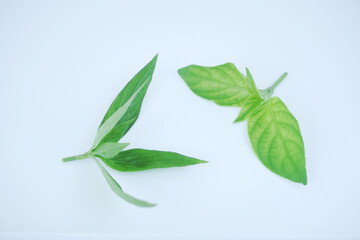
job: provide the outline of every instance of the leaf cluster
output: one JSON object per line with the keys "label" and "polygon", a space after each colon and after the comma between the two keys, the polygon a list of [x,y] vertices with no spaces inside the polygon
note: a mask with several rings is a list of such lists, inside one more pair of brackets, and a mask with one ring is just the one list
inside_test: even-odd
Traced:
{"label": "leaf cluster", "polygon": [[142,149],[136,149],[124,150],[130,143],[117,143],[130,129],[136,121],[139,115],[142,103],[152,78],[157,59],[157,55],[132,78],[117,96],[110,106],[99,126],[94,142],[89,151],[84,154],[71,157],[63,158],[64,162],[81,159],[89,158],[93,158],[96,162],[112,190],[120,197],[130,203],[140,207],[151,207],[157,205],[137,199],[125,193],[120,186],[99,161],[100,158],[108,167],[120,171],[140,171],[157,168],[180,167],[207,162],[186,156],[177,153]]}
{"label": "leaf cluster", "polygon": [[300,131],[299,125],[297,121],[280,98],[271,96],[275,88],[286,76],[286,72],[270,87],[264,90],[259,90],[256,86],[250,71],[246,68],[246,75],[240,73],[233,63],[228,63],[214,67],[207,67],[195,65],[191,65],[178,70],[179,74],[193,92],[201,97],[212,101],[219,105],[224,106],[241,107],[240,112],[234,122],[239,122],[247,120],[248,133],[252,147],[257,156],[260,160],[268,169],[277,174],[292,181],[307,185],[307,179],[305,165],[305,158],[304,143]]}

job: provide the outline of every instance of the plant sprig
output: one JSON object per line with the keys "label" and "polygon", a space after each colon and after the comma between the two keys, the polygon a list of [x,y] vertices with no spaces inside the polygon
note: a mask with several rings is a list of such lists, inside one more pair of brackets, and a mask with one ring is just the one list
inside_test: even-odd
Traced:
{"label": "plant sprig", "polygon": [[248,134],[254,151],[262,163],[269,169],[275,173],[292,181],[307,185],[307,178],[305,166],[305,156],[304,143],[300,131],[299,124],[283,102],[277,97],[272,97],[273,91],[278,85],[287,75],[285,72],[270,88],[262,90],[258,90],[250,72],[246,67],[246,75],[239,72],[233,63],[228,63],[214,67],[206,67],[195,65],[191,65],[178,70],[179,74],[193,92],[199,96],[212,101],[219,105],[226,106],[241,107],[241,110],[234,122],[239,122],[247,119],[248,130]]}
{"label": "plant sprig", "polygon": [[186,156],[177,153],[142,149],[134,149],[123,151],[130,143],[118,143],[119,140],[127,133],[138,118],[143,100],[153,75],[157,59],[157,54],[150,62],[133,77],[115,99],[106,113],[99,127],[93,144],[89,151],[83,154],[64,158],[64,162],[89,158],[94,159],[108,183],[111,189],[120,197],[132,204],[141,207],[152,207],[156,205],[148,202],[137,199],[125,193],[120,186],[99,161],[98,158],[102,160],[105,164],[114,169],[120,171],[139,171],[156,168],[180,167],[207,162]]}

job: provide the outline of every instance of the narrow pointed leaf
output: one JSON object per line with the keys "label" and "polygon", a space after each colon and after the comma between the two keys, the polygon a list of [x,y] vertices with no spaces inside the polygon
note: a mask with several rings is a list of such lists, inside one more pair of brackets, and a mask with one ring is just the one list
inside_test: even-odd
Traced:
{"label": "narrow pointed leaf", "polygon": [[171,152],[160,151],[140,149],[129,149],[131,150],[123,151],[111,158],[108,158],[104,156],[96,155],[103,160],[107,165],[114,169],[121,171],[140,171],[155,168],[180,167],[202,163],[204,163],[207,161],[204,161],[182,155],[177,153]]}
{"label": "narrow pointed leaf", "polygon": [[92,147],[85,153],[80,155],[64,158],[63,161],[70,161],[88,158],[93,158],[96,162],[112,190],[119,196],[130,203],[142,207],[151,207],[156,205],[135,198],[125,193],[119,185],[106,170],[96,157],[100,157],[106,164],[124,171],[134,171],[143,170],[151,168],[159,168],[190,165],[205,162],[178,154],[174,153],[166,152],[143,150],[138,150],[126,151],[122,154],[123,149],[129,145],[128,143],[117,143],[129,130],[136,121],[140,112],[142,102],[152,78],[157,59],[157,54],[151,61],[132,78],[118,95],[113,102],[106,113],[99,127]]}
{"label": "narrow pointed leaf", "polygon": [[94,155],[100,155],[107,158],[111,158],[117,155],[118,154],[125,148],[130,144],[128,143],[118,143],[109,142],[105,143],[96,148],[93,152]]}
{"label": "narrow pointed leaf", "polygon": [[246,120],[255,110],[261,103],[264,100],[258,97],[251,97],[249,98],[248,98],[241,109],[241,110],[238,116],[235,120],[234,123]]}
{"label": "narrow pointed leaf", "polygon": [[246,75],[245,79],[248,92],[254,97],[259,97],[260,99],[260,96],[254,80],[248,68],[246,68]]}
{"label": "narrow pointed leaf", "polygon": [[277,97],[274,97],[264,103],[248,118],[248,132],[252,146],[256,154],[263,164],[272,171],[283,177],[287,178],[295,182],[303,183],[305,186],[307,183],[307,179],[305,165],[305,156],[304,145],[297,120],[295,118],[290,112],[284,103]]}
{"label": "narrow pointed leaf", "polygon": [[[98,133],[93,145],[92,150],[93,150],[106,143],[111,142],[117,143],[119,140],[119,136],[123,136],[128,131],[129,127],[133,125],[136,120],[136,117],[133,118],[123,122],[120,121],[115,124],[110,131],[106,134],[103,133],[105,132],[98,131]],[[102,129],[106,130],[105,127]]]}
{"label": "narrow pointed leaf", "polygon": [[232,63],[228,63],[213,67],[206,67],[195,65],[191,65],[178,70],[179,74],[193,92],[199,96],[213,101],[219,105],[228,106],[242,106],[246,99],[250,94],[247,89],[248,85],[244,75],[242,75]]}
{"label": "narrow pointed leaf", "polygon": [[156,63],[157,54],[147,65],[136,74],[118,95],[110,106],[99,127],[92,149],[96,148],[100,144],[106,142],[118,142],[127,132],[135,122],[139,114],[142,102],[152,78]]}
{"label": "narrow pointed leaf", "polygon": [[155,204],[151,203],[137,199],[125,193],[120,186],[114,179],[99,162],[96,158],[95,160],[101,171],[103,175],[107,181],[111,189],[120,197],[126,201],[134,205],[141,207],[152,207],[157,205]]}

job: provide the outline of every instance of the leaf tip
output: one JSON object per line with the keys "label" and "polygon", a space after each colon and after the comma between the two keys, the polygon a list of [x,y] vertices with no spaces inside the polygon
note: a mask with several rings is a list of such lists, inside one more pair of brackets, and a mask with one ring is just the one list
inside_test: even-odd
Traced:
{"label": "leaf tip", "polygon": [[233,124],[236,123],[246,120],[245,119],[243,115],[240,115],[241,113],[241,111],[238,117],[233,121]]}
{"label": "leaf tip", "polygon": [[158,205],[155,203],[148,203],[150,204],[146,207],[154,207]]}
{"label": "leaf tip", "polygon": [[184,68],[179,68],[177,71],[180,76],[182,76],[182,75],[184,72],[186,68],[187,67],[182,67]]}
{"label": "leaf tip", "polygon": [[157,53],[150,62],[151,64],[155,65],[156,64],[159,53]]}
{"label": "leaf tip", "polygon": [[301,182],[303,185],[307,185],[307,177],[306,168],[303,169],[302,179],[301,177]]}
{"label": "leaf tip", "polygon": [[307,184],[307,177],[305,176],[301,181],[301,182],[305,187]]}
{"label": "leaf tip", "polygon": [[208,161],[202,160],[198,160],[198,162],[199,164],[208,163]]}
{"label": "leaf tip", "polygon": [[157,204],[155,203],[143,202],[140,204],[134,204],[135,206],[145,208],[149,208],[157,206]]}
{"label": "leaf tip", "polygon": [[303,171],[299,177],[296,182],[303,184],[305,187],[307,184],[307,177],[306,170],[304,167]]}
{"label": "leaf tip", "polygon": [[245,66],[246,71],[246,75],[252,78],[252,76],[250,70],[246,67]]}

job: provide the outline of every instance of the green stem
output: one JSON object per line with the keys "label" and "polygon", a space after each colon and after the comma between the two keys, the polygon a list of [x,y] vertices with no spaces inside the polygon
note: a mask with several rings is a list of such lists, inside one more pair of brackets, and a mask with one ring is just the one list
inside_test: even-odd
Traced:
{"label": "green stem", "polygon": [[68,157],[62,159],[63,162],[67,162],[76,160],[85,159],[90,157],[92,156],[88,153],[85,153],[80,155]]}
{"label": "green stem", "polygon": [[270,87],[263,90],[259,90],[260,96],[266,101],[270,99],[272,95],[274,90],[281,81],[287,76],[287,72],[285,72],[285,73],[281,75],[279,79]]}
{"label": "green stem", "polygon": [[280,82],[284,79],[286,78],[284,77],[286,77],[288,73],[286,72],[283,74],[282,74],[280,78],[271,86],[272,90],[274,90]]}

